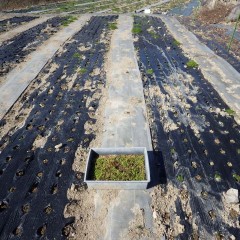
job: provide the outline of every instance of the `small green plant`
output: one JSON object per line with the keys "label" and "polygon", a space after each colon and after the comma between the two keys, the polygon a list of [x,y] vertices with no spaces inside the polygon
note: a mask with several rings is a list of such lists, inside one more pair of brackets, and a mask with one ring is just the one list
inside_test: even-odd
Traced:
{"label": "small green plant", "polygon": [[118,12],[119,10],[119,8],[115,7],[113,7],[112,10],[114,12]]}
{"label": "small green plant", "polygon": [[172,155],[175,154],[176,150],[173,148],[171,148],[170,151]]}
{"label": "small green plant", "polygon": [[182,45],[181,44],[179,41],[175,40],[173,41],[173,45],[178,46]]}
{"label": "small green plant", "polygon": [[198,67],[198,64],[193,60],[189,60],[186,64],[188,68],[194,68]]}
{"label": "small green plant", "polygon": [[239,184],[240,182],[240,175],[239,175],[235,173],[234,172],[233,177]]}
{"label": "small green plant", "polygon": [[240,13],[239,15],[235,25],[234,30],[231,37],[230,42],[229,42],[227,50],[230,51],[233,40],[237,29],[238,23],[240,19]]}
{"label": "small green plant", "polygon": [[220,182],[221,180],[222,179],[220,174],[219,173],[215,173],[214,177],[215,181]]}
{"label": "small green plant", "polygon": [[75,2],[71,1],[72,2],[68,2],[61,4],[58,8],[58,12],[64,12],[71,11],[75,10]]}
{"label": "small green plant", "polygon": [[81,54],[79,53],[74,53],[73,56],[74,58],[78,58],[81,59]]}
{"label": "small green plant", "polygon": [[133,34],[138,34],[142,32],[142,28],[140,24],[134,24],[132,31]]}
{"label": "small green plant", "polygon": [[104,156],[99,156],[96,160],[96,162],[93,171],[93,179],[96,180],[103,180],[122,181],[146,180],[145,171],[145,167],[144,156],[142,155],[108,155]]}
{"label": "small green plant", "polygon": [[153,69],[147,69],[146,73],[150,75],[154,74],[153,73]]}
{"label": "small green plant", "polygon": [[150,35],[155,39],[159,38],[158,37],[158,36],[155,31],[151,30],[150,32],[149,30]]}
{"label": "small green plant", "polygon": [[231,109],[227,109],[224,111],[230,115],[234,115],[235,113],[235,111]]}
{"label": "small green plant", "polygon": [[109,29],[114,30],[118,29],[117,28],[117,23],[113,22],[112,22],[108,24],[109,28]]}
{"label": "small green plant", "polygon": [[79,53],[74,53],[73,56],[75,58],[82,58],[81,54]]}
{"label": "small green plant", "polygon": [[63,26],[67,26],[71,23],[77,20],[78,18],[74,16],[68,16],[68,18],[63,21],[62,24]]}
{"label": "small green plant", "polygon": [[87,71],[87,69],[83,68],[82,68],[78,70],[78,73],[81,74],[85,74]]}
{"label": "small green plant", "polygon": [[179,175],[178,174],[177,179],[179,182],[183,182],[184,180],[184,176],[183,175]]}

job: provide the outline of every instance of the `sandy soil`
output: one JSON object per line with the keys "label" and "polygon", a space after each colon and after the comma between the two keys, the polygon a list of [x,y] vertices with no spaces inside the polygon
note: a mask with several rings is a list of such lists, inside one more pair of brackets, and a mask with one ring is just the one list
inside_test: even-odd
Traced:
{"label": "sandy soil", "polygon": [[[227,23],[226,18],[231,11],[234,5],[223,5],[219,4],[212,10],[203,7],[199,9],[199,12],[189,17],[178,17],[178,20],[194,33],[206,40],[210,40],[215,42],[221,46],[225,49],[227,49],[231,36],[226,35],[226,29],[221,28],[214,24],[220,23],[228,27],[229,25],[233,29],[236,23]],[[229,53],[230,54],[240,61],[240,45],[238,40],[234,39],[231,46]],[[237,31],[240,32],[240,28],[238,25]],[[215,50],[215,52],[218,53],[218,49]]]}
{"label": "sandy soil", "polygon": [[210,24],[221,23],[219,22],[224,22],[226,17],[228,16],[234,6],[234,5],[219,4],[213,9],[209,9],[203,6],[197,14],[198,19],[202,22]]}
{"label": "sandy soil", "polygon": [[189,201],[189,194],[184,184],[180,189],[175,187],[170,182],[164,189],[160,186],[155,187],[151,194],[152,199],[152,203],[151,208],[152,206],[154,222],[158,237],[159,236],[164,236],[168,239],[174,239],[180,234],[184,232],[184,226],[180,222],[180,217],[176,213],[176,201],[178,197],[181,202],[183,210],[187,217],[189,222],[192,223],[193,228],[197,231],[197,227],[195,224],[194,219],[192,219],[192,215],[190,206]]}

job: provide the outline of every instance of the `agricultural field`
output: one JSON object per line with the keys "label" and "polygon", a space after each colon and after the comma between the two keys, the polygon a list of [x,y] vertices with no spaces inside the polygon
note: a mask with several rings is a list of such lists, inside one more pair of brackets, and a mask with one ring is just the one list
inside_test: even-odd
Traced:
{"label": "agricultural field", "polygon": [[[153,0],[103,0],[78,0],[46,3],[39,1],[39,5],[25,2],[1,5],[0,20],[0,239],[110,239],[240,239],[240,210],[239,201],[240,175],[240,69],[239,18],[231,22],[225,20],[233,7],[227,5],[225,12],[220,4],[215,7],[216,15],[198,1],[190,0],[157,1]],[[92,189],[84,181],[88,153],[91,148],[119,148],[146,147],[148,154],[151,179],[146,189]],[[103,163],[96,172],[96,178],[112,174],[103,172],[114,168],[113,177],[145,179],[144,157],[137,158],[141,170],[137,171],[133,155],[125,155],[121,164],[115,154],[109,157],[100,159]],[[131,170],[130,176],[124,173],[128,162]],[[144,13],[144,9],[150,9],[150,13]]]}

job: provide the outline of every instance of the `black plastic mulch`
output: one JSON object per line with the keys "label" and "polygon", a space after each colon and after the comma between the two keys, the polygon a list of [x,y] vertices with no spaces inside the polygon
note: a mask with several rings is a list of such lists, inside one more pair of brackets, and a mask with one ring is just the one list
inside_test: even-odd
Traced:
{"label": "black plastic mulch", "polygon": [[[14,64],[22,62],[25,57],[30,53],[35,50],[38,46],[48,39],[56,32],[59,30],[61,25],[62,25],[63,21],[67,19],[67,17],[54,17],[38,25],[27,30],[13,38],[4,42],[0,47],[0,76],[2,76],[9,72],[13,68]],[[48,28],[51,28],[50,32]]]}
{"label": "black plastic mulch", "polygon": [[[172,183],[179,188],[182,184],[186,184],[190,195],[190,204],[192,212],[192,217],[197,222],[199,239],[206,239],[207,236],[222,235],[226,237],[232,234],[238,239],[240,239],[240,229],[229,226],[227,221],[224,220],[221,214],[224,211],[221,196],[222,192],[232,188],[239,189],[239,183],[236,178],[240,173],[240,128],[234,120],[233,116],[222,116],[211,110],[218,108],[223,110],[229,108],[223,101],[219,95],[203,76],[200,70],[196,68],[186,68],[186,63],[190,60],[183,53],[178,44],[168,32],[164,24],[159,18],[147,17],[134,17],[136,26],[141,29],[134,44],[137,51],[139,59],[138,61],[142,76],[146,101],[150,103],[148,106],[153,116],[153,123],[151,129],[153,139],[157,139],[155,151],[160,151],[163,157],[163,161],[161,167],[165,167],[166,181]],[[186,103],[191,105],[190,109],[186,109],[177,104],[173,106],[175,97],[166,91],[167,87],[174,88],[178,86],[184,86],[184,78],[181,80],[167,78],[181,71],[187,73],[192,76],[193,80],[191,84],[185,85],[192,91],[198,89],[196,94],[197,102],[190,101],[188,98]],[[191,224],[187,219],[181,205],[179,198],[176,203],[177,209],[177,215],[181,217],[181,222],[185,227],[185,232],[179,235],[177,239],[190,239],[193,233],[193,229]],[[188,124],[183,124],[182,116],[190,117],[197,122],[202,123],[201,127],[204,128],[200,132],[200,137],[197,137],[193,130]],[[165,95],[172,109],[165,111],[166,101],[162,106],[163,99],[159,96],[153,97],[149,89],[153,87],[159,88],[161,93]],[[168,132],[164,130],[164,120],[166,124],[172,121],[179,127],[177,129]],[[234,221],[239,221],[239,216]],[[182,91],[180,87],[178,91]]]}
{"label": "black plastic mulch", "polygon": [[7,31],[25,23],[29,22],[39,17],[29,16],[22,16],[20,17],[15,17],[8,19],[7,19],[0,21],[0,33],[3,32]]}
{"label": "black plastic mulch", "polygon": [[[68,228],[69,224],[73,223],[75,219],[65,219],[63,215],[65,205],[69,202],[67,198],[67,191],[71,184],[82,185],[82,173],[73,173],[72,166],[77,148],[81,144],[84,148],[88,148],[90,142],[95,137],[94,133],[86,134],[84,130],[84,125],[88,120],[94,124],[96,120],[90,117],[90,112],[94,113],[98,106],[100,95],[92,99],[86,108],[87,100],[92,97],[94,93],[101,92],[99,87],[105,85],[105,72],[98,75],[89,74],[96,68],[102,69],[105,54],[107,50],[107,44],[100,41],[100,37],[104,30],[108,32],[108,23],[116,19],[116,16],[107,16],[105,17],[92,17],[88,24],[83,27],[73,38],[74,41],[66,44],[62,53],[57,53],[51,62],[58,65],[56,69],[48,78],[45,88],[36,89],[29,95],[25,93],[22,100],[24,109],[34,105],[33,109],[27,117],[24,126],[17,130],[12,135],[8,134],[1,139],[0,144],[1,153],[0,160],[0,239],[64,239],[69,232]],[[43,148],[32,149],[34,140],[38,136],[46,137],[47,141]],[[71,89],[62,88],[67,84],[67,79],[72,77],[75,73],[79,73]],[[92,81],[92,88],[86,89],[84,85],[86,80]],[[43,68],[42,73],[48,73],[52,63]],[[89,47],[83,51],[78,48],[81,44]],[[37,77],[34,83],[41,83],[41,79]],[[65,73],[66,77],[61,78]],[[4,125],[4,118],[1,123]]]}

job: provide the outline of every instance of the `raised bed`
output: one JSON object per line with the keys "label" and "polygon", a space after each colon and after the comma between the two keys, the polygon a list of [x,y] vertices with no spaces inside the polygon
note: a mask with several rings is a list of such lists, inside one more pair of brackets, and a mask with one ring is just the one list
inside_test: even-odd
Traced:
{"label": "raised bed", "polygon": [[7,19],[0,21],[0,33],[11,30],[12,29],[18,26],[31,21],[39,17],[31,16],[22,16],[20,17],[15,17],[8,19]]}
{"label": "raised bed", "polygon": [[[109,33],[108,28],[109,23],[116,19],[116,16],[106,16],[104,17],[92,17],[89,22],[66,43],[56,54],[33,81],[9,112],[0,122],[0,240],[12,238],[25,239],[65,239],[69,234],[68,225],[74,222],[73,218],[64,218],[64,207],[69,201],[67,197],[67,191],[73,183],[78,186],[84,181],[80,172],[75,173],[72,169],[75,153],[80,143],[83,148],[88,148],[90,142],[96,136],[92,132],[86,133],[84,127],[86,123],[95,124],[95,112],[98,107],[101,90],[105,83],[105,73],[91,74],[96,69],[102,69],[106,52],[109,44],[101,41],[103,37],[107,38]],[[89,88],[84,87],[88,80]],[[41,139],[45,141],[39,145]]]}
{"label": "raised bed", "polygon": [[[238,219],[227,216],[227,221],[223,216],[227,214],[224,209],[224,204],[221,200],[222,193],[232,187],[239,190],[240,160],[240,127],[234,120],[234,113],[221,98],[218,93],[204,77],[198,67],[186,57],[181,49],[180,43],[171,36],[163,23],[160,19],[151,17],[135,17],[135,26],[137,37],[134,44],[138,54],[138,63],[141,71],[144,88],[144,93],[150,119],[151,132],[155,151],[161,151],[163,158],[161,166],[165,166],[167,182],[173,184],[178,189],[187,187],[192,219],[196,219],[199,239],[212,239],[215,234],[226,236],[234,235],[238,240],[240,233],[237,223]],[[179,197],[176,202],[177,215],[181,217],[181,224],[185,226],[185,232],[179,235],[180,239],[188,239],[195,231],[191,219],[187,219]],[[170,224],[170,228],[175,228],[174,224]]]}
{"label": "raised bed", "polygon": [[[92,148],[90,151],[88,156],[86,168],[84,180],[87,184],[89,189],[142,189],[146,189],[149,182],[150,182],[150,178],[149,163],[148,156],[146,148],[140,147],[134,148]],[[143,156],[144,166],[145,170],[144,179],[142,180],[128,180],[124,181],[118,180],[95,180],[96,163],[100,157],[101,158],[106,157],[107,162],[107,157],[112,156],[121,156],[115,161],[118,168],[122,167],[118,165],[118,161],[121,157],[125,158],[128,154],[137,158],[139,156]],[[129,171],[127,169],[118,169],[117,172],[122,171]],[[111,166],[109,166],[109,171],[111,171]],[[112,168],[115,170],[115,166]]]}

